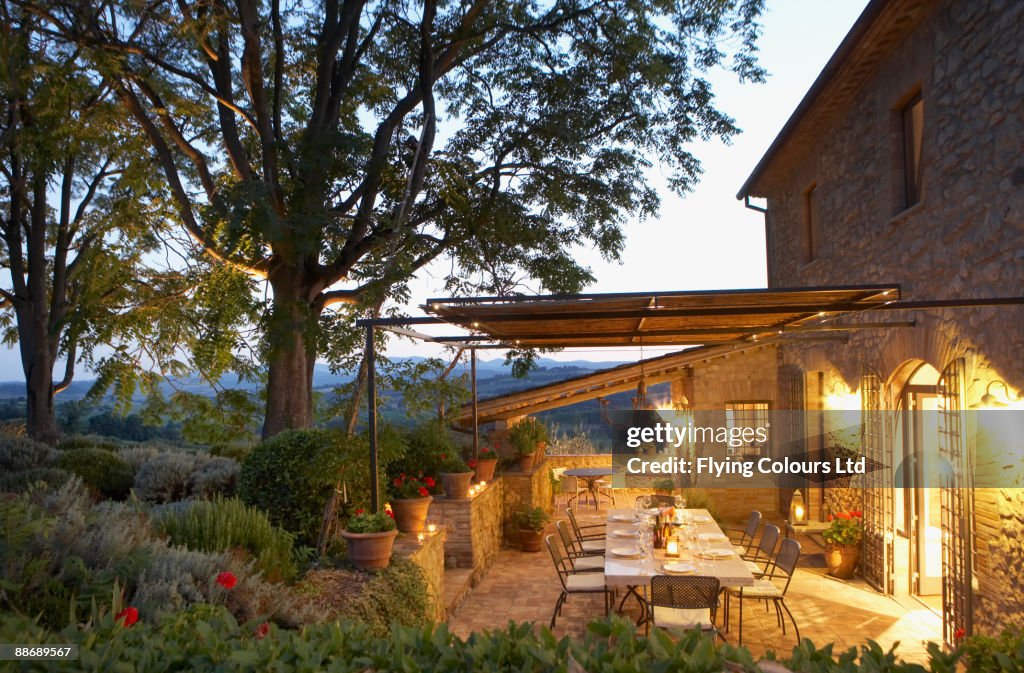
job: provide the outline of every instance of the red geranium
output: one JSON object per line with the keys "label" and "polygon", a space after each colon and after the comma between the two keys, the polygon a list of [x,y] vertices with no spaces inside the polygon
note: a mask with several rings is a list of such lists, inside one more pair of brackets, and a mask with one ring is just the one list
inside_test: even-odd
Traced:
{"label": "red geranium", "polygon": [[409,475],[401,475],[393,480],[393,485],[390,490],[392,497],[400,499],[410,499],[423,497],[427,497],[431,494],[428,489],[433,486],[433,480],[425,477],[421,474],[417,476]]}
{"label": "red geranium", "polygon": [[361,508],[359,508],[355,510],[354,515],[358,515],[363,514],[365,513],[365,509]]}
{"label": "red geranium", "polygon": [[955,630],[954,637],[958,641],[965,637],[966,633],[965,629],[962,627]]}
{"label": "red geranium", "polygon": [[852,518],[850,513],[841,512],[836,514],[836,516],[840,518],[845,520],[849,520]]}
{"label": "red geranium", "polygon": [[467,461],[467,465],[472,469],[476,468],[478,463],[475,459],[471,459]]}
{"label": "red geranium", "polygon": [[425,487],[420,487],[419,492],[421,496],[426,497],[430,495],[429,490]]}
{"label": "red geranium", "polygon": [[115,616],[115,620],[122,623],[123,626],[130,627],[138,621],[139,615],[138,609],[134,607],[126,607]]}
{"label": "red geranium", "polygon": [[429,488],[434,488],[436,484],[435,480],[431,477],[430,476],[426,476],[423,480],[424,484]]}
{"label": "red geranium", "polygon": [[862,518],[864,514],[860,511],[853,511],[849,514],[855,518]]}
{"label": "red geranium", "polygon": [[389,508],[385,510],[385,512],[390,518],[394,519],[394,513],[392,509]]}
{"label": "red geranium", "polygon": [[216,583],[228,590],[233,589],[237,583],[237,579],[235,575],[227,570],[218,574],[216,578]]}
{"label": "red geranium", "polygon": [[269,632],[270,627],[268,622],[264,622],[258,625],[254,631],[254,635],[257,640],[259,640],[267,636]]}

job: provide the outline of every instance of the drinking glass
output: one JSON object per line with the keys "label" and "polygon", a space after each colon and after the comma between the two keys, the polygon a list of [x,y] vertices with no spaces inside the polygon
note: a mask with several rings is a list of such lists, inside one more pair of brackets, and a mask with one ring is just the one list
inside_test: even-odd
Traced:
{"label": "drinking glass", "polygon": [[698,545],[700,552],[701,564],[702,568],[708,568],[711,564],[711,560],[709,554],[711,546],[709,538],[704,535],[697,535]]}
{"label": "drinking glass", "polygon": [[647,552],[650,546],[649,532],[641,530],[638,542],[638,547],[641,558],[641,571],[645,573],[646,569]]}
{"label": "drinking glass", "polygon": [[681,495],[674,495],[674,505],[677,510],[684,510],[686,507],[686,500],[685,496]]}
{"label": "drinking glass", "polygon": [[651,506],[651,500],[650,496],[645,495],[638,497],[637,502],[638,507],[642,510],[648,510]]}

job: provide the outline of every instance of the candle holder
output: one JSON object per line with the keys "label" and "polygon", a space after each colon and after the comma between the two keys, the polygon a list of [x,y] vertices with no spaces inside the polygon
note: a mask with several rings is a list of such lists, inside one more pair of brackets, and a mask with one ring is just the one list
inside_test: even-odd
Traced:
{"label": "candle holder", "polygon": [[427,533],[432,535],[437,533],[437,524],[433,523],[431,523],[427,525]]}
{"label": "candle holder", "polygon": [[425,534],[421,532],[417,534],[417,540],[419,544],[423,544],[423,543],[425,539]]}
{"label": "candle holder", "polygon": [[673,558],[679,558],[679,540],[675,535],[668,538],[666,546],[666,557]]}

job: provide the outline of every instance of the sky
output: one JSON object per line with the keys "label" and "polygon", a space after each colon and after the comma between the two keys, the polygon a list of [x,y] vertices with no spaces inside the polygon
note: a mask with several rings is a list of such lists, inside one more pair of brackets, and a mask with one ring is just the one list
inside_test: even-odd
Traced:
{"label": "sky", "polygon": [[[681,199],[669,191],[657,165],[650,170],[649,180],[660,189],[662,203],[659,215],[644,222],[631,222],[625,227],[626,244],[621,263],[607,263],[590,250],[577,250],[578,257],[591,268],[597,280],[585,292],[669,291],[766,287],[763,215],[747,209],[734,196],[866,5],[866,0],[768,0],[760,41],[760,62],[770,74],[764,84],[740,84],[730,72],[711,77],[721,110],[733,117],[741,131],[728,146],[718,141],[695,144],[692,151],[703,164],[704,174],[694,190]],[[636,360],[679,348],[649,348],[643,349],[570,349],[546,356],[562,360]],[[415,305],[429,297],[443,296],[443,269],[432,275],[429,265],[412,284],[412,315],[420,314]],[[388,356],[439,355],[443,349],[434,345],[395,339],[386,350]],[[17,348],[0,350],[0,380],[17,380],[23,377]],[[484,353],[482,359],[501,357]]]}

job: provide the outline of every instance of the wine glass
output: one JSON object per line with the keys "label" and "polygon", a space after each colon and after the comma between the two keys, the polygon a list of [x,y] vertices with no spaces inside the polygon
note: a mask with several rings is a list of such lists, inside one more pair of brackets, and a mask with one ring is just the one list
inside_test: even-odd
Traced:
{"label": "wine glass", "polygon": [[686,507],[686,500],[685,496],[681,495],[674,495],[674,505],[677,510],[684,510]]}
{"label": "wine glass", "polygon": [[697,536],[698,545],[702,561],[701,566],[706,569],[711,564],[710,552],[711,546],[709,537],[706,535],[698,535]]}
{"label": "wine glass", "polygon": [[638,548],[641,558],[641,571],[645,571],[646,567],[647,552],[650,545],[649,531],[641,530],[638,539]]}

